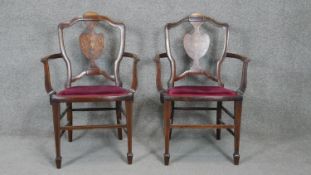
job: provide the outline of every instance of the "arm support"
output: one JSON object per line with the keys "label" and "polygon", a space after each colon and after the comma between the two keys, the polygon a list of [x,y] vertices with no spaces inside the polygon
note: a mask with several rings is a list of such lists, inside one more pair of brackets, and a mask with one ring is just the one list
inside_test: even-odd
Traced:
{"label": "arm support", "polygon": [[49,55],[41,59],[41,61],[44,65],[44,69],[45,81],[45,86],[46,92],[50,95],[54,93],[55,93],[55,92],[52,87],[51,83],[49,67],[48,61],[52,59],[64,58],[63,57],[61,53],[57,53],[59,54],[55,54]]}
{"label": "arm support", "polygon": [[250,58],[249,60],[247,57],[239,55],[239,54],[230,53],[226,53],[226,57],[230,58],[234,58],[239,60],[243,62],[242,74],[241,79],[240,86],[238,90],[239,91],[243,94],[246,88],[247,84],[247,72],[248,62],[250,62]]}
{"label": "arm support", "polygon": [[154,60],[156,64],[156,83],[158,91],[163,91],[164,89],[162,85],[161,78],[161,66],[160,59],[163,58],[168,58],[168,57],[167,53],[161,53],[163,54],[156,55],[155,59]]}
{"label": "arm support", "polygon": [[132,58],[134,62],[133,64],[132,73],[132,78],[131,89],[136,90],[138,85],[137,72],[137,64],[139,60],[138,56],[132,53],[126,52],[124,52],[123,55],[123,57]]}

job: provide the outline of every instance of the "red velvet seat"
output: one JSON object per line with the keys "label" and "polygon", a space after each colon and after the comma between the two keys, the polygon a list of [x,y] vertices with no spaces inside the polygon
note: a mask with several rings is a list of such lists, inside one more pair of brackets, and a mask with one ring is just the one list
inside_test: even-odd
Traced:
{"label": "red velvet seat", "polygon": [[63,96],[79,95],[88,96],[96,95],[107,96],[116,96],[123,95],[129,93],[129,91],[118,86],[103,86],[97,85],[99,86],[76,86],[68,88],[65,89],[59,92],[58,95]]}
{"label": "red velvet seat", "polygon": [[234,91],[220,86],[174,86],[176,87],[169,88],[168,91],[168,95],[173,96],[235,96],[238,94]]}

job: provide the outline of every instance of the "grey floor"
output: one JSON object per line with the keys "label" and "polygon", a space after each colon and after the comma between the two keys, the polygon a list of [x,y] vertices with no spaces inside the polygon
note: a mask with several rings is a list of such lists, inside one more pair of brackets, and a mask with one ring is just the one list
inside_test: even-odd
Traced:
{"label": "grey floor", "polygon": [[161,128],[152,135],[144,137],[134,137],[133,149],[134,155],[134,161],[132,165],[126,164],[126,137],[120,142],[116,137],[116,132],[111,130],[89,131],[78,131],[74,133],[74,142],[68,143],[65,135],[62,139],[62,149],[63,165],[61,170],[56,169],[54,162],[54,142],[52,133],[47,136],[1,136],[0,165],[1,165],[0,174],[68,174],[166,174],[261,174],[310,174],[311,170],[311,146],[310,144],[311,136],[298,136],[294,138],[277,138],[261,137],[257,135],[242,134],[241,143],[241,160],[239,166],[233,166],[231,159],[233,149],[232,145],[233,141],[232,136],[227,133],[223,133],[223,138],[219,141],[215,140],[214,136],[212,131],[200,130],[183,130],[175,131],[171,142],[171,164],[165,167],[162,160],[163,146],[163,138],[161,135]]}

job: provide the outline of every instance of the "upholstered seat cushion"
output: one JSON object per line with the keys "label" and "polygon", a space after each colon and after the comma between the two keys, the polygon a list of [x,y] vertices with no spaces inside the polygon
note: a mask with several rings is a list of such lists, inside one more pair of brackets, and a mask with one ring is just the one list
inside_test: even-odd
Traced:
{"label": "upholstered seat cushion", "polygon": [[218,86],[175,86],[177,87],[169,88],[168,91],[168,95],[173,96],[237,96],[237,94],[235,91]]}
{"label": "upholstered seat cushion", "polygon": [[113,96],[124,95],[128,93],[129,93],[129,91],[118,86],[72,86],[74,87],[67,88],[63,90],[58,93],[59,96],[66,96],[81,95],[85,96],[90,95],[110,96]]}

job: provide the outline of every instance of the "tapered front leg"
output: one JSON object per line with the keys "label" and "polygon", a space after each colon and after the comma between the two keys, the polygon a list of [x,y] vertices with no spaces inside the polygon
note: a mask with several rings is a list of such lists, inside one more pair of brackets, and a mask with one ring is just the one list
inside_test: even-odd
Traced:
{"label": "tapered front leg", "polygon": [[239,152],[240,140],[240,134],[241,120],[242,102],[243,101],[235,101],[234,104],[234,118],[235,116],[234,123],[234,155],[233,153],[234,164],[237,165],[239,164],[240,156]]}
{"label": "tapered front leg", "polygon": [[164,123],[165,139],[165,145],[164,160],[164,164],[167,165],[169,164],[170,155],[169,152],[169,146],[170,130],[170,124],[171,108],[171,103],[172,105],[171,101],[165,101],[164,104],[164,109],[163,113],[164,113],[163,117]]}
{"label": "tapered front leg", "polygon": [[[170,120],[170,124],[173,124],[174,122],[174,107],[175,105],[173,101],[171,103],[171,113]],[[170,140],[172,136],[172,128],[170,128],[169,137]]]}
{"label": "tapered front leg", "polygon": [[[116,104],[116,114],[117,124],[118,124],[122,123],[120,122],[121,118],[121,106],[122,102],[121,101],[117,101]],[[117,131],[119,141],[120,140],[122,140],[122,128],[118,128]]]}
{"label": "tapered front leg", "polygon": [[52,104],[53,114],[53,118],[54,130],[55,140],[56,156],[55,163],[56,161],[56,166],[58,169],[61,168],[61,163],[62,159],[61,155],[60,138],[60,108],[60,104],[58,103],[54,103]]}
{"label": "tapered front leg", "polygon": [[[67,110],[68,108],[67,112],[67,116],[68,126],[72,126],[73,122],[72,109],[72,103],[67,103]],[[72,130],[68,130],[68,141],[71,142],[72,142],[72,138],[73,132]]]}
{"label": "tapered front leg", "polygon": [[132,113],[133,101],[125,101],[126,111],[127,128],[128,144],[128,152],[127,154],[128,164],[132,164],[133,155],[132,150]]}
{"label": "tapered front leg", "polygon": [[[222,102],[217,102],[217,117],[216,122],[218,124],[216,125],[221,124],[222,112]],[[219,140],[221,139],[221,130],[222,129],[218,128],[216,130],[216,139]]]}

